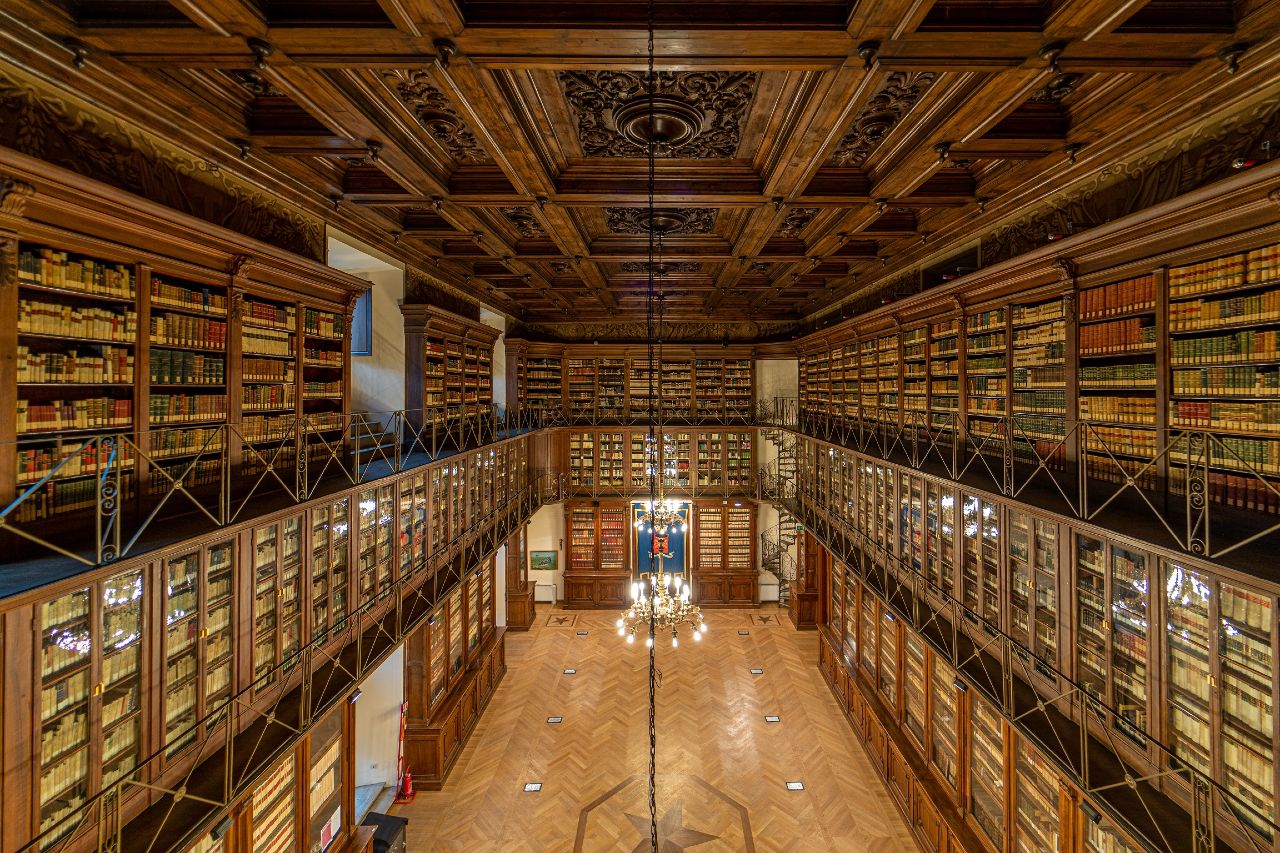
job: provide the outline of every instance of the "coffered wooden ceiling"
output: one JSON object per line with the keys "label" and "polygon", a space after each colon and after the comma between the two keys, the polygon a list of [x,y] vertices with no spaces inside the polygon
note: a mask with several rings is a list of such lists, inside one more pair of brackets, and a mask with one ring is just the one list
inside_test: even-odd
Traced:
{"label": "coffered wooden ceiling", "polygon": [[[931,258],[962,249],[976,234],[1136,151],[1158,145],[1279,87],[1280,2],[1204,0],[663,0],[657,3],[658,91],[668,123],[686,137],[657,162],[656,193],[664,226],[662,279],[671,318],[757,323],[761,330],[800,320]],[[0,56],[304,205],[446,283],[527,322],[634,320],[642,314],[647,273],[647,164],[630,128],[643,93],[646,3],[592,0],[8,0],[0,14]]]}

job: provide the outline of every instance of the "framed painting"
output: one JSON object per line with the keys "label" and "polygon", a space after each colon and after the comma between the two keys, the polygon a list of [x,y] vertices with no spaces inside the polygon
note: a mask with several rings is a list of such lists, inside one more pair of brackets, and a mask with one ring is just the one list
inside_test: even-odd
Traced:
{"label": "framed painting", "polygon": [[557,567],[557,561],[558,553],[555,551],[530,551],[529,568],[532,571],[555,571]]}

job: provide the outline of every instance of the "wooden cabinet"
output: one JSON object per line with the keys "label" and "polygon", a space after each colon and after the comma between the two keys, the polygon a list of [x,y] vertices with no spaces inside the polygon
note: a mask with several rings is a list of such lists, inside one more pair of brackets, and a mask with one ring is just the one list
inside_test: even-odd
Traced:
{"label": "wooden cabinet", "polygon": [[350,823],[352,815],[344,815],[344,804],[347,800],[345,786],[344,755],[349,748],[344,735],[346,703],[340,703],[325,714],[312,728],[306,738],[307,774],[304,824],[306,828],[305,849],[311,853],[322,853],[344,836],[344,824]]}
{"label": "wooden cabinet", "polygon": [[691,551],[690,576],[695,602],[703,606],[750,606],[758,603],[758,581],[755,554],[755,504],[745,501],[700,501],[695,505],[692,541],[696,546]]}
{"label": "wooden cabinet", "polygon": [[350,548],[350,501],[346,497],[311,509],[310,578],[310,637],[321,640],[344,626],[348,611]]}
{"label": "wooden cabinet", "polygon": [[565,501],[567,561],[564,579],[566,607],[625,607],[631,565],[629,552],[632,542],[632,526],[628,520],[628,505],[621,501]]}
{"label": "wooden cabinet", "polygon": [[358,498],[356,601],[357,608],[366,606],[388,590],[393,580],[394,562],[394,546],[393,533],[395,521],[394,504],[394,487],[385,485],[362,490]]}

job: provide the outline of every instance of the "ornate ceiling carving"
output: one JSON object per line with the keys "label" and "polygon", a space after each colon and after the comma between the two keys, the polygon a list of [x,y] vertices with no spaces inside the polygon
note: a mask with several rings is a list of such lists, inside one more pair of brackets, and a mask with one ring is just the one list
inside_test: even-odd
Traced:
{"label": "ornate ceiling carving", "polygon": [[[655,219],[660,215],[668,216],[679,222],[663,232],[666,236],[685,234],[708,234],[712,231],[718,211],[710,208],[665,208],[655,210]],[[647,235],[649,215],[647,208],[617,207],[605,207],[608,229],[615,234],[630,234]]]}
{"label": "ornate ceiling carving", "polygon": [[[702,114],[701,125],[688,142],[671,151],[659,151],[660,155],[700,159],[731,158],[736,156],[741,136],[741,125],[754,95],[757,79],[756,72],[726,71],[700,71],[696,72],[657,72],[656,95],[677,99]],[[625,136],[615,121],[615,111],[647,95],[647,74],[621,71],[561,71],[559,80],[576,121],[578,137],[584,154],[590,156],[642,158],[647,155],[643,147]]]}
{"label": "ornate ceiling carving", "polygon": [[245,69],[236,69],[223,72],[234,82],[242,87],[255,97],[284,97],[283,93],[278,90],[255,70]]}
{"label": "ornate ceiling carving", "polygon": [[[701,264],[697,262],[662,262],[658,269],[666,273],[698,273],[701,269]],[[620,265],[623,273],[647,273],[649,268],[648,262],[642,261],[628,261]]]}
{"label": "ornate ceiling carving", "polygon": [[791,208],[786,215],[778,230],[777,236],[787,238],[798,238],[803,231],[819,212],[819,208],[802,208]]}
{"label": "ornate ceiling carving", "polygon": [[936,79],[936,73],[931,71],[899,72],[891,73],[885,84],[869,101],[853,122],[851,128],[842,138],[830,158],[831,165],[845,167],[861,167],[903,117],[911,110]]}
{"label": "ornate ceiling carving", "polygon": [[1057,75],[1045,86],[1032,95],[1031,100],[1041,102],[1059,102],[1074,92],[1084,78],[1083,74],[1063,73]]}
{"label": "ornate ceiling carving", "polygon": [[533,214],[530,209],[525,207],[512,206],[499,208],[503,214],[519,232],[522,237],[531,239],[545,237],[546,233],[541,224]]}
{"label": "ornate ceiling carving", "polygon": [[430,80],[426,72],[397,70],[387,73],[386,79],[395,90],[402,101],[413,113],[424,129],[460,164],[488,164],[494,161],[478,142],[472,132],[446,97]]}

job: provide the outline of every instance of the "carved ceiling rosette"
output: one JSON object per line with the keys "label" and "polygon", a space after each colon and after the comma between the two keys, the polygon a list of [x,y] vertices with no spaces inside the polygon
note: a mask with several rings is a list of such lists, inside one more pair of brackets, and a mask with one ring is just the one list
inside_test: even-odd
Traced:
{"label": "carved ceiling rosette", "polygon": [[651,218],[648,208],[614,207],[605,207],[609,231],[616,234],[631,234],[648,235],[652,222],[652,230],[667,236],[686,234],[693,235],[711,233],[715,222],[717,211],[710,208],[659,208],[654,210]]}
{"label": "carved ceiling rosette", "polygon": [[[652,123],[664,142],[658,146],[657,156],[703,159],[730,158],[736,156],[741,136],[741,125],[756,90],[756,72],[718,71],[657,72]],[[586,156],[642,158],[646,156],[645,140],[650,124],[646,73],[618,71],[560,71],[559,81],[576,120],[579,143]]]}
{"label": "carved ceiling rosette", "polygon": [[890,74],[884,86],[872,97],[854,120],[850,129],[840,141],[830,160],[831,165],[842,167],[861,167],[872,153],[879,147],[898,123],[915,105],[936,79],[936,73],[931,71],[907,72],[900,71]]}
{"label": "carved ceiling rosette", "polygon": [[470,129],[444,94],[432,83],[426,72],[397,70],[387,73],[386,79],[405,105],[411,110],[420,124],[449,154],[456,162],[463,164],[489,164],[494,161],[478,142]]}
{"label": "carved ceiling rosette", "polygon": [[541,224],[529,208],[516,206],[505,207],[499,208],[510,223],[515,227],[522,237],[530,239],[545,237],[546,233]]}
{"label": "carved ceiling rosette", "polygon": [[805,228],[809,225],[819,212],[819,208],[792,208],[786,215],[776,234],[780,237],[793,239],[798,238]]}

